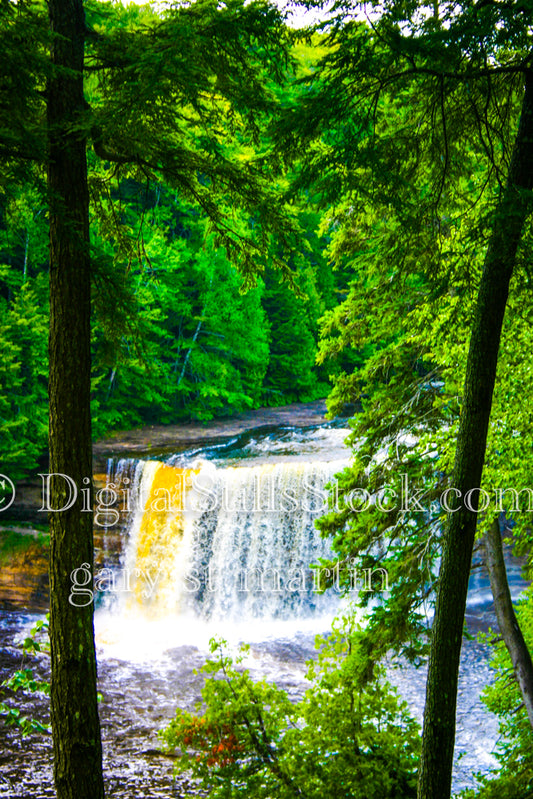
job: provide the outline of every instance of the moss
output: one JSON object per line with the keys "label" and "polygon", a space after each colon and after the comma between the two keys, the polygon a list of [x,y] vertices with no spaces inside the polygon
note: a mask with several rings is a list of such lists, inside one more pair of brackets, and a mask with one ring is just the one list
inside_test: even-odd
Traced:
{"label": "moss", "polygon": [[19,525],[6,525],[0,527],[0,563],[6,563],[14,559],[32,549],[47,550],[49,543],[49,535],[45,528],[27,527]]}

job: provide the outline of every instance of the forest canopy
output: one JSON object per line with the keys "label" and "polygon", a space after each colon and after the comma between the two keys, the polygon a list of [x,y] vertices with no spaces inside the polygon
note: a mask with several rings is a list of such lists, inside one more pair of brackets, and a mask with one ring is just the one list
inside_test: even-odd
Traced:
{"label": "forest canopy", "polygon": [[[133,156],[124,164],[119,150],[147,145],[162,135],[165,121],[157,110],[157,99],[135,101],[146,118],[132,121],[130,133],[122,118],[129,91],[139,93],[139,81],[148,80],[147,70],[132,57],[117,88],[105,67],[109,42],[99,43],[104,34],[133,48],[136,32],[158,25],[158,17],[147,6],[89,3],[86,13],[93,35],[88,45],[86,91],[95,117],[89,121],[94,147],[88,151],[92,273],[92,398],[93,438],[99,438],[113,430],[154,423],[165,424],[194,419],[205,420],[260,406],[311,400],[328,395],[328,367],[315,364],[320,316],[335,306],[346,287],[346,276],[335,270],[325,254],[329,236],[319,233],[319,215],[303,198],[292,206],[295,228],[300,229],[298,248],[292,252],[289,278],[276,267],[284,254],[273,240],[267,255],[246,238],[255,225],[250,213],[233,205],[231,179],[220,174],[228,187],[216,219],[204,201],[214,178],[202,177],[202,158],[216,158],[224,152],[241,162],[270,149],[266,133],[255,133],[255,142],[232,115],[222,118],[218,109],[209,109],[209,124],[215,131],[215,141],[206,140],[206,121],[195,107],[195,98],[175,121],[196,160],[197,200]],[[9,131],[0,131],[0,145],[13,151],[14,128],[20,123],[18,147],[31,147],[38,162],[23,166],[12,157],[4,160],[0,196],[0,460],[15,479],[34,469],[45,453],[47,432],[48,208],[44,170],[38,163],[42,145],[38,124],[43,112],[39,82],[46,78],[42,48],[46,37],[39,4],[30,4],[29,20],[42,39],[31,61],[20,68],[7,58],[4,62],[7,79],[25,81],[24,104],[16,110]],[[310,69],[317,56],[312,42],[293,45],[293,64],[287,64],[283,83],[268,90],[261,113],[267,116],[261,131],[266,131],[280,98],[298,93],[298,75]],[[233,238],[244,242],[255,263],[256,279],[236,266]],[[29,21],[13,18],[2,34],[7,46],[14,47]],[[280,189],[287,178],[270,171]]]}
{"label": "forest canopy", "polygon": [[[0,129],[0,458],[14,479],[33,469],[46,451],[47,378],[50,374],[50,468],[54,474],[90,474],[90,437],[115,429],[150,423],[171,423],[326,395],[331,374],[330,413],[353,409],[353,462],[340,477],[340,504],[319,522],[345,566],[357,554],[368,567],[386,567],[394,586],[387,601],[372,607],[358,646],[358,666],[365,691],[380,658],[393,649],[416,661],[429,649],[425,610],[436,594],[419,786],[419,799],[447,799],[450,792],[458,669],[471,558],[477,535],[496,559],[501,545],[500,522],[512,523],[521,551],[530,554],[531,528],[509,486],[526,486],[530,475],[531,213],[533,206],[533,71],[531,65],[532,3],[370,4],[366,19],[350,1],[335,3],[328,24],[296,34],[273,5],[201,0],[156,13],[149,7],[73,2],[70,16],[61,0],[49,0],[50,26],[41,3],[1,3],[0,12],[3,59],[0,104],[10,111]],[[71,519],[55,519],[56,610],[50,628],[72,633],[65,575],[81,560],[92,561],[91,521],[73,542],[64,533],[80,521],[75,509]],[[423,486],[432,505],[422,518],[408,507],[382,507],[393,496],[382,491],[399,474]],[[519,628],[511,608],[500,624],[524,702],[519,719],[533,721],[533,689],[523,680],[504,629]],[[511,752],[523,768],[518,782],[529,781],[525,727]],[[361,486],[380,501],[357,513],[346,498]],[[70,653],[93,649],[91,610],[86,613],[82,646],[72,637]],[[83,396],[83,421],[74,417],[71,394]],[[432,502],[445,490],[456,492],[450,508]],[[488,490],[500,492],[500,506],[483,503]]]}

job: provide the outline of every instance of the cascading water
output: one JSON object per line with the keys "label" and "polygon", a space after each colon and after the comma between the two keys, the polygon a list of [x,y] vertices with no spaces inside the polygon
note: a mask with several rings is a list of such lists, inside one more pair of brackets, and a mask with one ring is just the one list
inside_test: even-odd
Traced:
{"label": "cascading water", "polygon": [[177,467],[151,461],[145,464],[139,486],[139,508],[134,514],[125,551],[125,570],[134,577],[131,583],[136,600],[156,614],[191,611],[204,619],[239,619],[304,617],[333,606],[338,600],[332,593],[323,596],[318,594],[318,572],[320,559],[332,556],[329,543],[320,537],[313,522],[324,509],[327,493],[324,487],[344,465],[344,461],[280,463],[220,468],[206,461],[195,468]]}
{"label": "cascading water", "polygon": [[[96,587],[104,592],[112,587],[118,598],[111,611],[116,621],[142,617],[154,623],[171,618],[180,622],[215,624],[252,623],[301,622],[333,617],[340,606],[340,591],[319,592],[321,561],[332,558],[329,541],[320,536],[314,520],[327,509],[328,485],[348,462],[348,452],[343,443],[347,430],[333,428],[265,437],[243,442],[233,440],[225,453],[221,444],[211,450],[170,457],[168,461],[122,462],[112,465],[107,482],[115,487],[128,485],[127,507],[130,511],[126,526],[119,569],[97,576]],[[325,454],[334,458],[323,460]]]}
{"label": "cascading water", "polygon": [[[120,569],[96,579],[96,589],[118,595],[113,612],[116,620],[142,616],[151,622],[168,618],[205,623],[261,623],[263,633],[265,622],[331,620],[340,606],[339,590],[329,589],[324,595],[318,592],[321,561],[333,558],[328,539],[322,539],[315,527],[315,519],[327,509],[328,485],[350,460],[344,441],[347,429],[322,427],[306,431],[295,429],[276,431],[254,437],[244,436],[168,457],[166,461],[119,461],[110,464],[107,483],[121,489],[127,488],[127,499],[121,506],[129,511],[120,546]],[[472,574],[467,612],[482,613],[491,604],[491,596],[485,580],[477,571]],[[523,589],[519,565],[508,563],[513,595]],[[354,575],[352,600],[361,584],[362,575]],[[104,507],[99,517],[105,524],[107,511]]]}
{"label": "cascading water", "polygon": [[[96,618],[101,704],[109,794],[117,797],[194,795],[194,785],[172,782],[172,763],[152,756],[159,745],[157,731],[172,719],[176,706],[193,710],[200,697],[201,677],[193,672],[206,660],[208,639],[213,635],[229,639],[229,646],[241,640],[252,643],[246,666],[256,678],[268,677],[296,698],[306,689],[305,664],[314,654],[314,633],[327,630],[338,607],[339,595],[330,589],[323,597],[313,590],[316,571],[308,567],[328,554],[327,544],[314,529],[314,519],[325,507],[325,485],[345,464],[350,454],[342,444],[347,430],[322,428],[310,430],[278,430],[270,435],[236,439],[160,461],[114,460],[108,471],[108,488],[101,488],[95,503],[99,562],[94,586],[100,597]],[[487,649],[472,641],[465,641],[462,654],[457,723],[455,789],[473,787],[473,771],[486,771],[495,764],[490,754],[498,734],[496,719],[486,712],[479,700],[479,692],[490,679]],[[6,746],[9,784],[2,781],[1,793],[10,799],[49,795],[50,741],[44,737],[36,749],[34,741],[26,752],[18,744]],[[405,665],[388,673],[420,720],[424,699],[424,670]],[[475,572],[470,610],[484,613],[486,587]],[[18,614],[13,623],[23,641],[32,621]],[[4,652],[12,669],[17,668],[19,654],[9,646]],[[0,616],[0,630],[7,642],[16,633],[3,628]],[[79,600],[85,600],[84,576],[81,569]]]}
{"label": "cascading water", "polygon": [[[97,620],[98,640],[106,662],[150,660],[150,672],[169,674],[171,683],[178,671],[187,682],[187,669],[212,636],[228,638],[230,647],[241,639],[252,644],[246,665],[258,677],[265,676],[297,693],[305,688],[302,664],[313,655],[313,633],[326,632],[341,603],[340,593],[330,589],[322,596],[315,590],[319,561],[330,558],[329,542],[321,538],[314,524],[316,517],[327,509],[326,488],[349,460],[349,451],[341,445],[347,430],[323,428],[311,431],[281,431],[246,441],[238,440],[170,457],[166,463],[155,461],[117,463],[108,478],[116,483],[130,486],[131,511],[123,543],[119,571],[124,572],[124,592],[107,618],[108,627]],[[463,649],[457,723],[457,760],[454,780],[458,788],[473,786],[472,772],[491,768],[495,763],[490,753],[497,736],[497,723],[480,704],[479,692],[490,679],[487,650],[470,641]],[[404,663],[401,668],[389,670],[388,676],[408,701],[411,709],[421,721],[424,691],[424,670],[415,671]],[[474,625],[489,599],[485,584],[477,571],[472,578],[468,612]]]}

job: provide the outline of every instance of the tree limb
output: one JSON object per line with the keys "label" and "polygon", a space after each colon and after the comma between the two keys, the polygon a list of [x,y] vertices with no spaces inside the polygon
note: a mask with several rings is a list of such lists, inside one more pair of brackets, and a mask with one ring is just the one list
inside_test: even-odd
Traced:
{"label": "tree limb", "polygon": [[485,559],[491,586],[499,629],[508,651],[513,665],[514,672],[523,700],[531,726],[533,727],[533,663],[514,610],[509,587],[503,553],[502,542],[498,518],[495,518],[487,530],[484,537]]}

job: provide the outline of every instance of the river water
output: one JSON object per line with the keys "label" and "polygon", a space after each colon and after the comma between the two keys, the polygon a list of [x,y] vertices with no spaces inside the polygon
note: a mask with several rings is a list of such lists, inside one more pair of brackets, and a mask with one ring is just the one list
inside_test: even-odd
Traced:
{"label": "river water", "polygon": [[[113,485],[101,497],[95,624],[98,653],[104,759],[108,796],[121,798],[198,796],[198,788],[184,777],[172,780],[173,760],[161,752],[157,733],[172,717],[176,706],[192,710],[200,698],[202,679],[195,672],[207,658],[209,639],[214,635],[228,639],[230,648],[245,640],[252,644],[246,665],[254,675],[274,680],[296,698],[306,690],[306,661],[313,657],[315,633],[325,632],[344,601],[334,590],[321,597],[315,590],[318,559],[330,555],[328,542],[321,540],[312,523],[325,506],[325,486],[349,459],[343,442],[348,430],[333,425],[307,429],[285,428],[236,436],[204,447],[147,461],[117,460],[110,462],[108,481]],[[486,771],[495,764],[492,753],[498,736],[497,723],[480,702],[479,693],[491,678],[487,648],[473,641],[464,642],[458,708],[454,788],[472,787],[474,771]],[[0,728],[0,797],[7,799],[41,799],[53,796],[50,736],[32,735],[22,740],[16,730]],[[0,669],[2,678],[22,664],[17,646],[39,614],[0,612]],[[426,669],[404,665],[389,671],[389,677],[421,721]],[[493,623],[490,593],[486,577],[477,569],[471,580],[467,618],[474,629]],[[22,701],[22,711],[46,721],[47,699],[36,694]],[[520,590],[520,564],[510,564],[514,594]],[[42,654],[33,666],[45,679],[48,673],[48,657]],[[76,597],[83,599],[81,574]]]}

